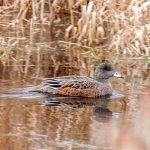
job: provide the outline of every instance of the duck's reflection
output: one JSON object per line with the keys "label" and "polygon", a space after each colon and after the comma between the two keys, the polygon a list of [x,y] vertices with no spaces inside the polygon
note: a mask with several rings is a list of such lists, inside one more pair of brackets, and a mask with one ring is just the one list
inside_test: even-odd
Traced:
{"label": "duck's reflection", "polygon": [[102,123],[107,122],[111,119],[109,118],[112,118],[112,113],[114,113],[107,108],[103,107],[95,107],[93,111],[94,113],[94,117],[93,118],[98,121],[100,122],[104,122]]}
{"label": "duck's reflection", "polygon": [[60,107],[64,107],[70,109],[78,109],[86,107],[90,107],[92,108],[94,117],[93,118],[98,121],[107,121],[111,118],[115,116],[115,118],[118,114],[127,110],[127,106],[128,100],[125,96],[119,95],[118,96],[115,92],[112,96],[108,96],[97,98],[89,98],[73,97],[55,96],[50,95],[46,97],[44,103],[43,101],[43,105],[48,106]]}

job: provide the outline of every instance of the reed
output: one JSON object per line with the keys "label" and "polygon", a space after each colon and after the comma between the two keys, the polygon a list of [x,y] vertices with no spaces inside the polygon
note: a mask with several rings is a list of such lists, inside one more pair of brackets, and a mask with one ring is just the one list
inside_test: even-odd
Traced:
{"label": "reed", "polygon": [[[6,34],[8,30],[15,32],[18,40],[23,37],[28,37],[34,42],[34,38],[43,28],[49,32],[49,37],[57,36],[59,40],[60,39],[67,43],[73,42],[78,44],[81,46],[87,46],[92,47],[91,54],[99,49],[99,53],[106,51],[108,51],[111,53],[119,54],[129,56],[134,56],[138,57],[150,55],[150,45],[149,47],[150,39],[150,2],[145,0],[125,0],[120,4],[115,0],[96,0],[98,1],[76,0],[34,0],[30,1],[28,0],[24,0],[20,1],[16,0],[11,1],[9,0],[4,0],[0,2],[0,28],[6,32],[0,32],[0,34]],[[32,35],[30,31],[31,29],[31,24],[33,24],[32,29]],[[59,27],[60,24],[63,25],[63,28]]]}

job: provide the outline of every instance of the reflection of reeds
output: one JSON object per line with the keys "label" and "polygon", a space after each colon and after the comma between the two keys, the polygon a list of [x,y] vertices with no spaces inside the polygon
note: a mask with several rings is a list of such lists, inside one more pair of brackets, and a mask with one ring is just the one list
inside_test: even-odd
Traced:
{"label": "reflection of reeds", "polygon": [[149,138],[150,122],[149,118],[150,112],[150,100],[149,102],[150,96],[150,87],[144,89],[142,93],[140,94],[139,99],[136,99],[136,103],[138,103],[138,107],[137,108],[134,112],[132,110],[132,118],[129,114],[128,110],[126,113],[120,114],[121,117],[117,119],[112,118],[112,113],[110,119],[108,116],[107,119],[108,119],[107,124],[103,122],[98,122],[97,120],[93,120],[92,124],[91,125],[91,140],[98,148],[99,149],[103,147],[106,147],[106,149],[119,150],[149,150],[150,148],[150,138]]}
{"label": "reflection of reeds", "polygon": [[143,91],[143,92],[139,97],[139,102],[140,100],[139,106],[139,110],[137,114],[136,118],[133,118],[132,121],[128,122],[127,121],[122,124],[118,130],[119,130],[116,137],[116,146],[115,150],[131,150],[129,149],[136,150],[149,150],[150,148],[150,143],[149,132],[148,132],[150,129],[150,122],[149,118],[150,112],[150,101],[149,103],[150,95],[150,88],[148,88]]}

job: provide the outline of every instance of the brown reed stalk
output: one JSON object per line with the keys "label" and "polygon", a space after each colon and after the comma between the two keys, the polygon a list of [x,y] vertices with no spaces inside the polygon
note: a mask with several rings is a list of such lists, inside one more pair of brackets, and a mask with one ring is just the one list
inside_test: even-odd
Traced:
{"label": "brown reed stalk", "polygon": [[[94,3],[91,1],[88,5],[87,9],[85,12],[85,7],[83,7],[83,12],[82,10],[83,16],[82,14],[83,18],[83,22],[82,20],[83,24],[82,31],[78,39],[78,41],[81,41],[84,35],[86,34],[89,23],[89,22],[91,15],[92,8]],[[85,23],[84,21],[85,19]]]}
{"label": "brown reed stalk", "polygon": [[74,20],[73,7],[73,0],[68,0],[69,7],[70,15],[71,24],[74,28],[75,24],[74,26]]}
{"label": "brown reed stalk", "polygon": [[41,0],[40,2],[41,2],[40,14],[40,18],[42,25],[44,22],[44,8],[45,0]]}

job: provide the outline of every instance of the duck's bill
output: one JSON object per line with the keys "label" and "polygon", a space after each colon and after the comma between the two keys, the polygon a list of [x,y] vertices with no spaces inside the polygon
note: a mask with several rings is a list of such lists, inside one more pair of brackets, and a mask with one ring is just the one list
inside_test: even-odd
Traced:
{"label": "duck's bill", "polygon": [[120,73],[116,72],[114,72],[113,77],[120,78],[124,79],[122,78],[124,78]]}

